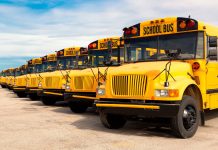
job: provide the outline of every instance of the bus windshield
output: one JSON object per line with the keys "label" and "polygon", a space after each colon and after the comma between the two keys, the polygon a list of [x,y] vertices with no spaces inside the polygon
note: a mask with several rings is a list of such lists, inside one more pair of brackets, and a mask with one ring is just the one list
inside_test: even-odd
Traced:
{"label": "bus windshield", "polygon": [[15,71],[15,76],[20,76],[21,75],[21,71],[20,70],[16,70],[18,71]]}
{"label": "bus windshield", "polygon": [[82,56],[80,56],[76,59],[78,60],[74,67],[75,68],[82,68],[80,69],[85,68],[87,67],[88,60],[88,56],[86,55]]}
{"label": "bus windshield", "polygon": [[42,68],[43,72],[47,71],[47,62],[43,62],[42,64]]}
{"label": "bus windshield", "polygon": [[46,67],[47,68],[43,71],[55,71],[57,66],[57,62],[55,61],[48,61]]}
{"label": "bus windshield", "polygon": [[[107,48],[106,50],[90,50],[89,52],[90,60],[89,60],[92,66],[104,66],[104,63],[107,59],[109,55]],[[114,65],[117,65],[118,63],[118,48],[116,49],[112,49],[112,53],[111,60],[112,60]],[[122,48],[120,48],[120,58],[121,62],[124,54],[123,53],[124,49]]]}
{"label": "bus windshield", "polygon": [[35,73],[39,73],[43,71],[42,68],[42,64],[36,64],[34,67],[34,71]]}
{"label": "bus windshield", "polygon": [[29,73],[33,73],[34,69],[34,66],[28,66],[27,72]]}
{"label": "bus windshield", "polygon": [[127,39],[125,42],[125,62],[149,61],[164,60],[166,60],[170,59],[165,53],[166,50],[179,50],[180,52],[179,56],[175,59],[194,59],[203,58],[204,56],[204,36],[203,32],[190,32],[188,33],[183,33],[167,35],[163,35],[150,37],[137,38],[131,39]]}
{"label": "bus windshield", "polygon": [[70,57],[62,57],[58,58],[57,62],[58,66],[59,71],[60,70],[64,70],[69,69],[73,66],[75,66],[76,60],[76,56],[72,56]]}
{"label": "bus windshield", "polygon": [[21,75],[23,75],[27,74],[27,69],[22,69],[21,71]]}

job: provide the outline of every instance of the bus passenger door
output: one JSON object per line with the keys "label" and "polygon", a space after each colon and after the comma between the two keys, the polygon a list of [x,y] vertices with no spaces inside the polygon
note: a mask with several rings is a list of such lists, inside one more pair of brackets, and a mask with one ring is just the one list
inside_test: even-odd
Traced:
{"label": "bus passenger door", "polygon": [[206,79],[207,83],[206,88],[207,98],[209,101],[209,107],[210,109],[214,109],[218,108],[218,65],[217,48],[217,37],[209,37],[208,44],[208,57],[207,70]]}

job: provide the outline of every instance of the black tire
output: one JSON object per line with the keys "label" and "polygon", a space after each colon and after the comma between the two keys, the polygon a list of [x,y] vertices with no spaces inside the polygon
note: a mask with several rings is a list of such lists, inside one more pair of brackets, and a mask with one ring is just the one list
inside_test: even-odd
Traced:
{"label": "black tire", "polygon": [[200,121],[200,117],[199,106],[197,102],[193,97],[184,95],[182,100],[180,106],[178,114],[173,118],[172,119],[172,128],[177,136],[180,138],[189,138],[193,136],[196,132],[198,128]]}
{"label": "black tire", "polygon": [[82,113],[86,112],[86,111],[88,107],[89,106],[87,102],[82,101],[78,100],[72,100],[74,101],[69,101],[69,103],[68,104],[72,112],[77,113]]}
{"label": "black tire", "polygon": [[55,104],[56,102],[56,100],[49,97],[41,97],[41,100],[44,105],[51,106]]}
{"label": "black tire", "polygon": [[99,110],[99,113],[100,119],[102,123],[106,128],[113,129],[117,129],[121,128],[125,125],[127,120],[126,119],[124,116],[116,114],[113,114],[105,113],[104,110],[100,109],[102,110]]}
{"label": "black tire", "polygon": [[40,97],[36,95],[38,94],[29,94],[29,98],[32,100],[39,100],[40,98]]}
{"label": "black tire", "polygon": [[19,92],[17,93],[16,93],[18,97],[23,98],[27,96],[28,95],[24,92]]}
{"label": "black tire", "polygon": [[6,86],[5,85],[1,85],[2,88],[6,88]]}

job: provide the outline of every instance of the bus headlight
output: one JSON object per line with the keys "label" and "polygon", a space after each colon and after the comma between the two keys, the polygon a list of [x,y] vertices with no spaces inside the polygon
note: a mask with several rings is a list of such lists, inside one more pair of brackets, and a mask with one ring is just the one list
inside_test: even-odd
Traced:
{"label": "bus headlight", "polygon": [[105,95],[105,89],[97,89],[97,94],[100,95]]}
{"label": "bus headlight", "polygon": [[38,88],[41,88],[42,87],[42,83],[40,82],[39,81]]}
{"label": "bus headlight", "polygon": [[70,85],[66,85],[65,89],[68,90],[70,90]]}
{"label": "bus headlight", "polygon": [[179,90],[177,89],[157,89],[159,90],[155,90],[155,96],[158,97],[178,97],[179,95]]}

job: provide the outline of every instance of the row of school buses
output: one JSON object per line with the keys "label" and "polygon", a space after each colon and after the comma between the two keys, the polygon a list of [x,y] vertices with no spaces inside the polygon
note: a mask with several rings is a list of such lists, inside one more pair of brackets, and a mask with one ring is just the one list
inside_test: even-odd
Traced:
{"label": "row of school buses", "polygon": [[218,28],[214,26],[203,23],[191,18],[177,17],[169,17],[142,22],[123,29],[123,36],[102,39],[89,43],[88,48],[82,47],[74,47],[66,48],[39,58],[33,58],[26,64],[14,69],[2,70],[0,81],[2,88],[8,88],[12,90],[20,97],[28,97],[33,100],[40,98],[44,105],[53,105],[58,101],[67,101],[72,111],[76,113],[81,113],[86,111],[88,107],[96,107],[99,113],[100,119],[104,126],[111,129],[117,129],[123,127],[128,119],[138,119],[147,121],[156,120],[161,120],[159,126],[163,124],[173,129],[178,137],[185,138],[192,137],[196,132],[199,125],[205,125],[205,120],[204,115],[206,110],[210,110],[218,108],[218,75],[217,44]]}

